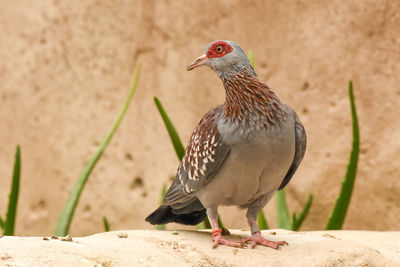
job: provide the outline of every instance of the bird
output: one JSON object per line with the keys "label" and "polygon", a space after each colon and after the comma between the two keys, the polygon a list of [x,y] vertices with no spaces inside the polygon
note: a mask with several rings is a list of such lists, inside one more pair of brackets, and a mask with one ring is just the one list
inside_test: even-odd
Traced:
{"label": "bird", "polygon": [[[213,108],[204,115],[193,132],[177,170],[176,176],[168,190],[161,206],[147,217],[146,221],[152,224],[164,224],[172,222],[188,225],[196,225],[208,217],[212,229],[211,236],[214,248],[220,245],[243,248],[249,241],[253,249],[257,244],[276,249],[287,243],[283,241],[271,241],[264,238],[257,223],[257,215],[269,201],[277,190],[281,190],[289,183],[304,157],[307,139],[304,127],[295,111],[281,101],[268,85],[260,80],[240,45],[231,40],[216,40],[207,45],[203,54],[186,67],[190,71],[201,66],[208,66],[220,77],[225,91],[225,102]],[[218,224],[218,206],[237,206],[247,210],[246,216],[251,232],[251,237],[238,241],[230,240],[222,235],[222,230]]]}

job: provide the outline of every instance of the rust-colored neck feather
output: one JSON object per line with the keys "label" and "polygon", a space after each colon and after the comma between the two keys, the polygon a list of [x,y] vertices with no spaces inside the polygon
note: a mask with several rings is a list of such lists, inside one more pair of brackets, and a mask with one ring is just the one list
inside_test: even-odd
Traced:
{"label": "rust-colored neck feather", "polygon": [[236,124],[259,129],[264,127],[268,128],[279,122],[285,115],[285,110],[283,104],[269,87],[263,83],[253,74],[245,70],[222,80],[226,91],[226,101],[224,105],[224,110],[223,117],[226,121],[235,122]]}

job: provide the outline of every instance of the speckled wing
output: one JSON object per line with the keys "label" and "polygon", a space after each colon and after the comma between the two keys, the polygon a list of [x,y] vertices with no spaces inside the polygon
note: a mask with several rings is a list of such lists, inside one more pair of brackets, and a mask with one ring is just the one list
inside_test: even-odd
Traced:
{"label": "speckled wing", "polygon": [[213,178],[215,174],[220,168],[227,157],[231,147],[223,142],[217,127],[216,114],[220,114],[222,110],[222,106],[218,106],[207,113],[198,124],[193,133],[186,149],[185,154],[178,168],[176,178],[166,194],[164,202],[166,204],[173,204],[179,202],[185,202],[193,197],[193,193],[199,190]]}
{"label": "speckled wing", "polygon": [[304,156],[306,148],[307,140],[306,133],[304,128],[297,114],[293,111],[295,118],[295,153],[293,161],[289,169],[278,190],[280,190],[284,188],[290,181],[296,171],[302,160]]}

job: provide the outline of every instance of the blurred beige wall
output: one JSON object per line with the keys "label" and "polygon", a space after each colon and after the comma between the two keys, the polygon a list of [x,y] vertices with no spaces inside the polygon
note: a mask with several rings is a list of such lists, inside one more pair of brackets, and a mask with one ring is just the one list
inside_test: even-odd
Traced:
{"label": "blurred beige wall", "polygon": [[[178,161],[153,101],[153,95],[160,98],[185,143],[200,117],[212,107],[224,101],[224,90],[216,75],[205,67],[188,73],[185,66],[202,53],[206,44],[217,39],[231,39],[254,52],[258,75],[271,86],[282,100],[299,113],[308,133],[308,150],[302,165],[287,189],[290,209],[298,211],[310,192],[314,194],[314,203],[302,229],[323,229],[326,223],[344,176],[351,146],[351,124],[347,85],[353,79],[361,132],[361,150],[358,174],[353,197],[345,225],[347,229],[400,230],[400,104],[400,3],[396,1],[189,1],[32,1],[0,1],[0,211],[4,216],[8,199],[15,146],[20,143],[22,151],[22,178],[16,230],[17,235],[47,235],[52,233],[68,194],[83,168],[112,124],[126,97],[134,68],[140,62],[143,68],[136,96],[121,126],[92,175],[83,193],[71,227],[72,235],[83,235],[103,231],[102,216],[107,216],[113,229],[153,228],[143,220],[158,204],[162,184],[175,174]],[[224,223],[231,228],[247,228],[243,212],[232,206],[221,210]],[[276,228],[272,201],[265,209],[270,225]],[[134,182],[138,178],[143,179],[143,187]]]}

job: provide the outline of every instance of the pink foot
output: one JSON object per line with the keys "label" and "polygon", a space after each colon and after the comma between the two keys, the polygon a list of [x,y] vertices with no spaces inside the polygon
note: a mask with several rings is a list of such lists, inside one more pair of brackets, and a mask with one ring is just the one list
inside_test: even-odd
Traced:
{"label": "pink foot", "polygon": [[213,248],[219,247],[217,246],[221,244],[224,245],[234,247],[243,248],[245,244],[243,242],[239,241],[232,241],[227,239],[220,234],[217,235],[212,237],[212,239],[214,242]]}
{"label": "pink foot", "polygon": [[285,241],[270,241],[263,238],[260,232],[255,232],[257,233],[251,234],[253,235],[249,238],[242,240],[242,242],[246,242],[244,243],[251,241],[251,247],[254,248],[258,244],[276,249],[279,249],[281,245],[289,244]]}
{"label": "pink foot", "polygon": [[233,247],[237,247],[241,248],[246,245],[241,241],[232,241],[227,239],[221,235],[222,230],[220,227],[219,229],[213,230],[212,233],[212,241],[214,241],[213,249],[214,248],[218,247],[219,244],[225,245]]}

